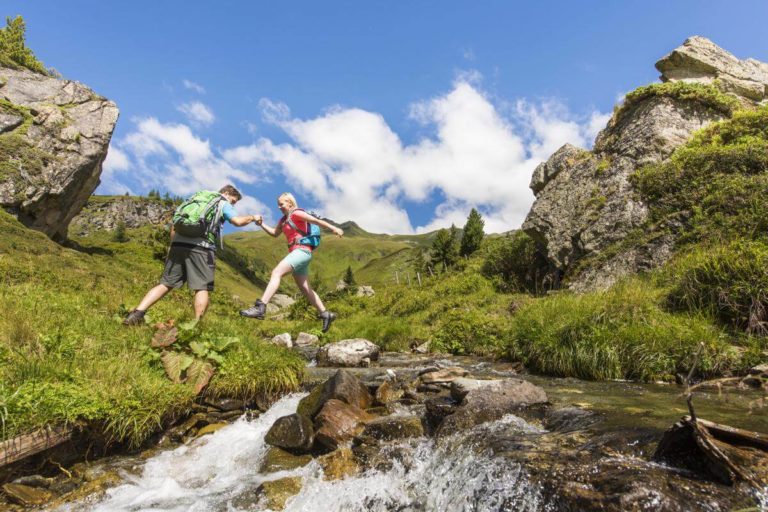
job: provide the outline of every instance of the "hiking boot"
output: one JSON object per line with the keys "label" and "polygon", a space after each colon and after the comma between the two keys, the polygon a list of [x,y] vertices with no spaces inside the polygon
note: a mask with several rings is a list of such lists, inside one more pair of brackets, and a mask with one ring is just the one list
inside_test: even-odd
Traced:
{"label": "hiking boot", "polygon": [[131,310],[123,321],[123,325],[128,326],[139,326],[145,324],[145,311],[138,310]]}
{"label": "hiking boot", "polygon": [[240,315],[245,317],[258,319],[262,321],[265,317],[266,311],[266,304],[259,299],[258,299],[253,306],[247,309],[240,311]]}
{"label": "hiking boot", "polygon": [[324,333],[328,331],[332,322],[336,319],[337,315],[334,313],[326,310],[319,314],[319,317],[322,321],[322,332]]}

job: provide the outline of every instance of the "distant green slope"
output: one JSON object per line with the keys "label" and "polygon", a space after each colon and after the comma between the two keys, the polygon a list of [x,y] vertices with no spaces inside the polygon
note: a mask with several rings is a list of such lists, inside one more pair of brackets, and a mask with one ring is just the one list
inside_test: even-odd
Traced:
{"label": "distant green slope", "polygon": [[[347,268],[351,267],[358,284],[378,286],[395,282],[395,270],[401,274],[410,270],[416,251],[429,249],[435,233],[419,235],[397,235],[375,234],[367,232],[353,222],[349,221],[339,225],[346,231],[344,237],[340,239],[324,231],[321,245],[314,254],[312,265],[312,274],[314,282],[324,287],[333,288],[342,277]],[[229,252],[242,261],[259,279],[268,280],[271,269],[287,254],[287,248],[283,237],[273,238],[262,232],[238,232],[225,236],[225,244]],[[293,293],[294,286],[287,281],[283,285],[287,292]]]}

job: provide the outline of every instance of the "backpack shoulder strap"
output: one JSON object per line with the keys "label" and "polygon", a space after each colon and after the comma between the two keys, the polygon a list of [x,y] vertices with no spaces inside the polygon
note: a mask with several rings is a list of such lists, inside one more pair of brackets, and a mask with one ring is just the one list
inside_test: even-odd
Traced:
{"label": "backpack shoulder strap", "polygon": [[303,209],[297,208],[290,212],[286,216],[285,215],[286,221],[294,230],[298,232],[303,236],[307,236],[309,234],[299,228],[298,228],[294,221],[293,221],[291,217],[294,211],[295,211],[299,210],[304,211]]}

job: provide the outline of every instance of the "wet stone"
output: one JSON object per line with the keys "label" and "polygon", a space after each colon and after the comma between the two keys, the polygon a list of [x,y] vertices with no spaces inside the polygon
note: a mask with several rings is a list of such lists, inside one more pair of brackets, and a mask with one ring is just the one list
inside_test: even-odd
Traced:
{"label": "wet stone", "polygon": [[273,446],[266,452],[259,471],[263,473],[270,473],[279,471],[292,470],[305,466],[312,461],[311,455],[295,455],[279,448]]}
{"label": "wet stone", "polygon": [[265,482],[259,487],[258,492],[264,497],[265,505],[271,510],[280,510],[284,509],[286,502],[301,491],[303,481],[301,477],[287,477],[276,480]]}
{"label": "wet stone", "polygon": [[377,388],[375,395],[375,402],[381,405],[386,405],[403,397],[405,391],[392,381],[386,381]]}
{"label": "wet stone", "polygon": [[3,491],[12,503],[18,504],[26,507],[43,505],[49,502],[56,497],[54,493],[44,488],[33,487],[21,484],[9,483],[2,486]]}
{"label": "wet stone", "polygon": [[420,437],[424,435],[424,429],[420,418],[416,416],[390,416],[371,421],[366,426],[363,432],[363,436],[369,436],[378,440],[389,441],[399,439],[415,437]]}
{"label": "wet stone", "polygon": [[344,447],[322,456],[317,459],[324,472],[324,478],[327,480],[337,480],[352,476],[359,472],[359,466],[354,454],[350,448]]}
{"label": "wet stone", "polygon": [[311,449],[314,439],[314,431],[312,423],[307,417],[297,413],[285,416],[277,419],[265,436],[265,442],[271,446],[276,446],[290,451],[305,452]]}
{"label": "wet stone", "polygon": [[316,432],[315,437],[316,443],[329,450],[335,450],[339,445],[349,441],[355,436],[361,433],[364,427],[364,422],[372,420],[374,417],[359,408],[336,399],[332,399],[327,401],[315,419]]}
{"label": "wet stone", "polygon": [[227,423],[212,423],[203,427],[198,430],[195,436],[197,438],[210,434],[212,434],[217,431],[229,425]]}
{"label": "wet stone", "polygon": [[368,389],[351,372],[344,370],[339,370],[326,382],[315,387],[309,395],[301,400],[297,408],[297,412],[313,419],[329,399],[336,399],[364,410],[372,405],[373,399]]}
{"label": "wet stone", "polygon": [[244,401],[230,398],[222,398],[220,399],[208,399],[204,402],[208,405],[214,407],[220,411],[227,412],[244,409],[245,406]]}
{"label": "wet stone", "polygon": [[452,382],[458,378],[468,375],[468,371],[460,367],[451,367],[449,368],[444,368],[422,374],[420,377],[421,382],[426,385],[442,383],[448,383]]}
{"label": "wet stone", "polygon": [[550,409],[545,413],[544,422],[544,427],[549,431],[567,432],[584,429],[593,425],[599,421],[599,417],[592,411],[576,407],[564,407],[557,409]]}

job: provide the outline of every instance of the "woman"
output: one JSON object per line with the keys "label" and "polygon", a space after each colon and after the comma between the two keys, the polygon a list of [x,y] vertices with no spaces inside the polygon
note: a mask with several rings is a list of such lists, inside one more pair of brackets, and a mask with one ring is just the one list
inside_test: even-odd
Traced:
{"label": "woman", "polygon": [[239,312],[243,316],[251,318],[264,319],[266,311],[266,305],[277,290],[284,275],[291,272],[298,287],[316,309],[322,322],[322,332],[326,332],[336,317],[336,313],[328,312],[317,294],[311,287],[308,278],[309,265],[312,257],[312,247],[306,244],[305,238],[310,231],[309,223],[314,224],[330,230],[340,237],[343,236],[343,230],[311,215],[298,208],[296,201],[293,195],[289,193],[283,193],[278,198],[277,204],[283,215],[274,228],[264,225],[260,218],[255,222],[269,235],[276,237],[282,232],[287,237],[289,253],[272,271],[270,280],[261,298],[257,300],[253,306]]}

